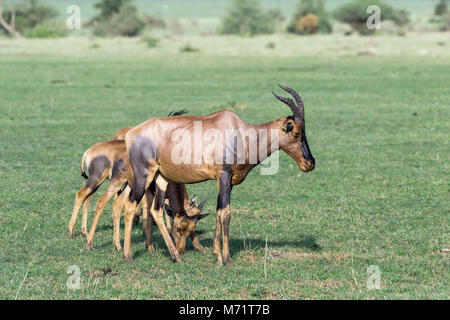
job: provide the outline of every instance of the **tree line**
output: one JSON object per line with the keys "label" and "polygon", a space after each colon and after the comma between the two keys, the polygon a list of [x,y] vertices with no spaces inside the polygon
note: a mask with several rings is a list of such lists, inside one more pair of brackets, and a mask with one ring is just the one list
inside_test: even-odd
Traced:
{"label": "tree line", "polygon": [[[278,8],[264,9],[259,0],[230,0],[217,30],[219,34],[234,34],[246,36],[251,36],[285,31],[292,34],[304,35],[320,33],[332,33],[334,20],[348,25],[356,32],[365,35],[374,33],[373,29],[367,28],[366,24],[369,14],[367,8],[374,5],[378,6],[382,13],[380,17],[381,21],[389,20],[399,27],[407,26],[410,22],[410,15],[406,10],[394,8],[381,0],[352,0],[331,11],[326,10],[326,0],[300,0],[292,16],[288,19],[284,17]],[[68,30],[57,21],[58,13],[55,8],[38,0],[25,0],[17,6],[4,7],[0,1],[0,32],[13,36],[38,37],[58,37],[65,36]],[[165,21],[148,15],[140,16],[134,0],[100,0],[93,5],[98,13],[84,25],[92,30],[93,35],[104,37],[113,36],[126,36],[130,37],[139,35],[146,26],[157,27],[165,27]],[[440,0],[435,8],[432,22],[438,24],[438,29],[444,31],[450,30],[450,14],[448,8],[448,0]]]}

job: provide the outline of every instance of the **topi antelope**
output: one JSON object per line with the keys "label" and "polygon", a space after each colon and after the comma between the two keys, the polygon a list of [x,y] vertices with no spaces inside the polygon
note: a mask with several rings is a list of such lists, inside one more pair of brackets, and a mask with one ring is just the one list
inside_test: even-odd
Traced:
{"label": "topi antelope", "polygon": [[[85,184],[81,189],[77,191],[72,215],[68,229],[70,237],[73,237],[75,224],[81,204],[83,205],[82,228],[82,233],[89,238],[87,230],[87,218],[89,206],[92,196],[106,179],[111,179],[112,182],[108,188],[107,192],[98,199],[96,213],[101,212],[106,205],[110,198],[120,190],[124,183],[121,178],[122,173],[125,169],[125,164],[123,160],[126,156],[127,159],[126,149],[123,141],[111,141],[109,142],[100,142],[91,147],[84,152],[80,165],[81,175],[87,180]],[[85,162],[88,168],[89,178],[84,169]]]}
{"label": "topi antelope", "polygon": [[[77,192],[76,197],[73,214],[69,225],[69,234],[72,238],[74,227],[80,206],[83,204],[82,233],[87,236],[87,249],[91,251],[96,226],[99,218],[107,203],[114,194],[119,194],[121,189],[126,183],[127,166],[129,168],[129,162],[125,147],[124,140],[115,140],[117,141],[102,142],[95,145],[88,149],[83,155],[80,168],[82,176],[87,179],[86,185]],[[196,196],[189,202],[187,191],[184,184],[180,184],[170,183],[172,192],[167,192],[168,203],[172,202],[176,210],[172,210],[169,215],[174,221],[174,226],[173,230],[177,230],[177,234],[174,238],[180,251],[184,253],[187,236],[191,237],[194,246],[197,250],[205,252],[194,232],[197,222],[207,215],[201,214],[205,201],[204,201],[197,207],[195,203]],[[106,192],[99,198],[93,223],[89,235],[87,232],[87,217],[90,199],[100,186],[108,177],[111,181]],[[114,243],[117,250],[121,250],[119,233],[120,217],[123,201],[119,198],[114,201],[113,207],[114,231]],[[143,228],[146,233],[147,230],[147,201],[142,199],[144,215]],[[117,132],[114,136],[119,137],[132,127],[127,127]],[[89,177],[85,174],[84,167],[85,161],[87,165],[89,173]],[[148,250],[153,251],[153,246],[150,246]],[[151,200],[154,196],[150,194]],[[178,204],[183,203],[184,207]],[[179,113],[170,113],[176,115]],[[168,220],[168,226],[171,220]]]}
{"label": "topi antelope", "polygon": [[[261,125],[251,125],[246,123],[231,111],[220,111],[204,116],[189,116],[154,118],[150,119],[130,130],[126,135],[125,141],[134,177],[129,183],[131,191],[124,204],[125,215],[124,258],[129,261],[133,260],[131,253],[131,234],[133,213],[152,182],[156,181],[156,192],[150,211],[158,226],[169,250],[171,259],[179,262],[183,261],[170,237],[163,220],[163,208],[165,195],[169,181],[188,184],[211,180],[216,180],[218,184],[218,193],[215,236],[213,243],[213,253],[217,255],[218,264],[232,265],[229,249],[230,195],[233,187],[243,182],[250,170],[256,166],[275,151],[281,149],[294,159],[302,171],[306,172],[314,170],[315,162],[308,145],[305,128],[304,106],[301,98],[295,90],[281,86],[281,88],[293,96],[294,100],[273,94],[290,108],[293,114]],[[257,131],[257,135],[250,134],[242,139],[242,132]],[[209,150],[205,153],[198,154],[197,150]],[[261,151],[254,157],[254,148]],[[221,237],[223,247],[221,252],[220,243]],[[198,139],[198,131],[203,138]],[[194,160],[192,160],[192,148],[194,152]],[[176,143],[181,137],[182,143]]]}
{"label": "topi antelope", "polygon": [[[189,200],[185,184],[169,182],[166,193],[165,213],[173,219],[173,226],[170,227],[168,231],[172,234],[177,249],[182,255],[185,251],[187,236],[190,236],[193,245],[198,251],[207,252],[201,245],[195,234],[195,230],[197,222],[209,214],[202,214],[202,210],[207,200],[203,200],[197,207],[196,202],[196,195],[189,202]],[[151,228],[146,236],[150,238],[151,242]],[[184,214],[184,209],[187,214]],[[152,206],[150,202],[149,207]],[[149,219],[152,218],[150,214]]]}
{"label": "topi antelope", "polygon": [[[201,245],[195,234],[195,229],[198,221],[209,214],[201,214],[206,201],[204,199],[197,207],[196,202],[196,195],[189,201],[185,184],[169,182],[167,187],[167,191],[165,195],[165,211],[168,217],[167,224],[168,231],[172,236],[175,241],[176,249],[181,253],[185,252],[186,241],[188,236],[191,238],[194,248],[201,252],[206,252],[205,248]],[[147,216],[147,212],[144,212],[143,225],[143,230],[146,237],[146,247],[150,252],[154,252],[154,248],[152,240],[152,228],[154,221],[151,214]],[[123,192],[116,198],[117,207],[122,208],[124,202],[130,194],[131,189],[127,186]],[[119,239],[120,210],[114,209],[114,230],[115,234],[114,239]],[[146,193],[147,205],[149,208],[151,206],[155,192],[155,184],[152,183]],[[173,222],[172,226],[170,223],[171,218]]]}
{"label": "topi antelope", "polygon": [[[87,236],[87,249],[92,250],[96,226],[103,210],[113,195],[118,194],[127,182],[127,169],[129,163],[124,141],[118,140],[114,141],[101,142],[88,149],[84,154],[80,168],[83,176],[87,176],[84,170],[84,161],[88,166],[89,176],[85,186],[77,192],[73,215],[69,227],[69,234],[73,237],[73,229],[80,206],[88,201],[106,179],[110,177],[110,183],[106,191],[98,200],[95,214],[89,235],[86,231],[82,232]],[[174,237],[178,250],[184,253],[187,236],[191,237],[194,247],[198,250],[204,252],[205,250],[201,245],[195,234],[196,223],[205,216],[202,212],[205,200],[197,207],[195,203],[195,197],[189,202],[185,185],[171,182],[167,196],[169,209],[172,205],[177,210],[171,210],[168,214],[173,220],[172,234],[177,231]],[[114,243],[116,250],[121,251],[120,238],[120,219],[123,203],[122,199],[127,193],[127,187],[113,203],[114,235]],[[144,215],[143,222],[143,231],[147,232],[147,223],[152,223],[152,219],[147,217],[147,200],[142,198]],[[87,211],[83,211],[82,230],[87,230]],[[149,251],[154,251],[150,238]],[[151,192],[148,196],[151,202],[154,196]]]}

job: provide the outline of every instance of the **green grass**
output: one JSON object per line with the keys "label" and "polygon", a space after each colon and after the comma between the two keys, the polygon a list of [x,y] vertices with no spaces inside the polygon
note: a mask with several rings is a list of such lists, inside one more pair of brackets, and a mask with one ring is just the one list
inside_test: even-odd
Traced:
{"label": "green grass", "polygon": [[[449,258],[444,249],[449,248],[449,89],[450,52],[438,42],[448,42],[444,35],[418,35],[404,38],[316,37],[261,37],[250,39],[227,37],[163,39],[157,48],[150,49],[140,40],[90,40],[85,38],[56,40],[0,40],[0,176],[2,180],[0,195],[0,298],[5,299],[91,299],[179,299],[231,298],[254,299],[374,299],[449,298]],[[275,100],[271,94],[278,82],[298,89],[304,97],[309,145],[317,161],[316,171],[303,174],[291,159],[282,152],[279,173],[274,176],[260,176],[258,168],[253,170],[243,184],[233,189],[230,239],[233,267],[218,267],[210,250],[205,254],[194,251],[189,243],[185,257],[187,264],[172,264],[160,235],[156,235],[157,253],[146,253],[140,224],[132,230],[134,264],[126,263],[113,247],[110,204],[100,220],[92,252],[87,252],[78,220],[75,239],[68,239],[67,230],[76,191],[84,182],[79,173],[79,161],[84,150],[96,142],[109,139],[116,130],[185,107],[191,114],[204,115],[230,106],[244,120],[250,123],[262,123],[289,114],[289,109]],[[213,213],[198,224],[198,234],[203,245],[211,248],[215,222],[216,183],[212,181],[188,186],[189,193],[209,200],[204,211]],[[69,291],[66,286],[69,265],[79,265],[83,282],[81,291]],[[381,271],[381,290],[367,290],[367,267],[377,264]],[[266,236],[269,253],[275,250],[281,252],[281,257],[264,259]],[[178,50],[187,42],[198,48],[199,52],[183,53]],[[108,265],[118,274],[100,277],[97,272]],[[357,56],[358,52],[374,46],[377,56]],[[275,49],[265,48],[269,41],[275,42]]]}

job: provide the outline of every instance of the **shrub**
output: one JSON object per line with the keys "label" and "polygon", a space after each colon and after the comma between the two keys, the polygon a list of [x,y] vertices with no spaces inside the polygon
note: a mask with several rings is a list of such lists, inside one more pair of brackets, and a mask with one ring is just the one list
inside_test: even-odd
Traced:
{"label": "shrub", "polygon": [[138,12],[136,6],[131,3],[125,3],[120,9],[118,14],[113,15],[111,20],[113,25],[115,29],[115,34],[119,35],[132,37],[138,35],[144,27],[144,23],[138,16]]}
{"label": "shrub", "polygon": [[409,24],[410,21],[409,14],[406,10],[400,9],[401,10],[396,10],[394,9],[392,13],[392,15],[391,19],[395,24],[399,26],[403,26]]}
{"label": "shrub", "polygon": [[92,19],[88,24],[89,25],[93,26],[93,33],[98,36],[126,36],[131,37],[136,36],[141,32],[145,25],[143,21],[139,18],[137,8],[131,0],[102,0],[101,2],[96,4],[95,7],[101,10],[100,14]]}
{"label": "shrub", "polygon": [[150,27],[155,28],[165,28],[167,27],[166,22],[162,19],[153,16],[146,14],[148,15],[144,15],[144,19]]}
{"label": "shrub", "polygon": [[119,13],[121,7],[126,4],[130,4],[132,0],[101,0],[101,1],[95,4],[94,3],[94,8],[99,9],[100,11],[99,15],[98,15],[92,19],[94,20],[101,21],[108,20],[115,14]]}
{"label": "shrub", "polygon": [[318,24],[319,20],[317,16],[313,14],[309,14],[299,19],[296,25],[295,30],[296,28],[296,33],[301,34],[313,34],[318,32]]}
{"label": "shrub", "polygon": [[260,34],[270,34],[275,32],[277,20],[280,18],[280,14],[278,10],[264,10],[262,9],[258,0],[232,0],[231,6],[229,6],[223,18],[219,29],[219,33],[226,34],[237,34],[250,36]]}
{"label": "shrub", "polygon": [[386,20],[391,20],[396,24],[401,26],[409,23],[409,13],[404,10],[397,10],[380,0],[355,0],[345,4],[335,10],[334,15],[336,19],[342,22],[350,24],[353,28],[361,34],[371,34],[375,32],[367,27],[367,19],[371,14],[367,12],[367,8],[372,5],[377,5],[381,11],[381,21]]}
{"label": "shrub", "polygon": [[[15,22],[15,29],[24,35],[32,33],[32,29],[36,28],[38,25],[47,23],[54,18],[58,16],[57,10],[53,7],[49,5],[40,4],[38,0],[29,0],[23,2],[16,7],[14,11],[16,15]],[[10,21],[13,9],[5,9],[3,17],[6,21]],[[0,24],[0,30],[4,30],[2,26]],[[42,31],[45,27],[41,27]]]}
{"label": "shrub", "polygon": [[276,45],[273,41],[268,41],[270,42],[266,43],[265,48],[270,49],[275,49]]}
{"label": "shrub", "polygon": [[146,36],[142,38],[142,41],[146,43],[149,48],[153,48],[157,47],[160,41],[160,39],[150,36]]}
{"label": "shrub", "polygon": [[34,28],[24,30],[24,36],[30,38],[54,38],[63,37],[67,35],[67,29],[59,23],[51,22],[47,22],[36,25]]}
{"label": "shrub", "polygon": [[[325,0],[301,0],[298,5],[296,11],[293,16],[287,27],[288,32],[300,34],[320,32],[323,33],[332,33],[332,27],[329,16],[325,8]],[[317,18],[317,28],[311,28],[312,26],[310,24],[316,19],[310,16],[305,20],[303,20],[303,24],[299,21],[309,15],[313,15]],[[309,24],[309,25],[309,27],[305,29],[304,24]],[[308,31],[310,30],[315,30],[312,32]]]}
{"label": "shrub", "polygon": [[435,15],[439,16],[443,16],[448,13],[447,0],[440,0],[440,2],[436,5],[435,10]]}
{"label": "shrub", "polygon": [[184,45],[179,49],[180,52],[193,53],[201,51],[199,49],[192,46],[190,45],[192,44],[188,43]]}

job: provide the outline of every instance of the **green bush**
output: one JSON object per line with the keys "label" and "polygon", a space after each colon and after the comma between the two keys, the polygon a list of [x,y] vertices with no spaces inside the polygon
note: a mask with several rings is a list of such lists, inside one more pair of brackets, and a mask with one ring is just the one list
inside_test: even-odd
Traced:
{"label": "green bush", "polygon": [[353,28],[361,34],[372,34],[376,31],[367,28],[367,19],[371,14],[367,12],[367,8],[372,5],[377,5],[381,11],[381,21],[386,20],[390,20],[399,25],[404,25],[409,23],[409,13],[404,10],[397,10],[384,2],[379,0],[355,0],[338,7],[334,12],[334,17],[339,21],[350,24]]}
{"label": "green bush", "polygon": [[318,32],[318,28],[319,20],[317,16],[313,14],[309,14],[299,19],[296,25],[296,33],[301,34],[313,34]]}
{"label": "green bush", "polygon": [[144,19],[151,28],[159,28],[163,29],[167,28],[167,25],[164,19],[162,19],[155,17],[151,15],[146,14],[145,16],[144,14]]}
{"label": "green bush", "polygon": [[146,36],[142,37],[142,41],[146,43],[149,48],[153,48],[157,47],[161,39],[153,37],[148,35],[149,36]]}
{"label": "green bush", "polygon": [[95,7],[101,10],[100,14],[92,19],[88,24],[89,26],[93,26],[93,33],[98,36],[104,37],[109,36],[126,36],[131,37],[136,36],[141,32],[145,25],[138,15],[137,8],[131,0],[102,0],[101,2],[96,4]]}
{"label": "green bush", "polygon": [[393,10],[391,19],[395,24],[399,26],[403,26],[409,24],[410,21],[409,14],[406,10],[399,9],[401,10],[396,9],[398,10]]}
{"label": "green bush", "polygon": [[435,10],[435,15],[439,16],[443,16],[447,14],[448,12],[447,0],[440,0],[440,2],[436,5]]}
{"label": "green bush", "polygon": [[251,36],[259,34],[270,34],[275,32],[277,22],[281,15],[278,10],[264,10],[262,9],[258,0],[232,0],[231,4],[227,9],[226,13],[222,19],[221,25],[219,29],[219,33],[226,34],[237,34]]}
{"label": "green bush", "polygon": [[184,45],[178,50],[183,53],[183,52],[188,53],[195,53],[200,51],[199,49],[194,47],[189,43],[188,43]]}
{"label": "green bush", "polygon": [[[320,32],[323,33],[332,33],[332,26],[329,15],[325,8],[325,0],[301,0],[297,6],[297,8],[292,18],[287,27],[287,31],[291,33],[295,33],[300,34]],[[317,24],[317,28],[313,28],[309,27],[305,29],[301,27],[302,23],[299,21],[310,14],[315,15],[318,20]],[[312,19],[311,20],[311,15],[307,20],[303,20],[303,25],[306,22],[310,23]]]}
{"label": "green bush", "polygon": [[268,41],[270,42],[266,43],[265,48],[270,49],[275,49],[276,45],[273,41]]}
{"label": "green bush", "polygon": [[30,29],[26,29],[23,34],[25,37],[32,38],[54,38],[63,37],[67,35],[67,29],[60,23],[51,22],[47,22],[45,23],[39,24],[35,26],[36,27]]}
{"label": "green bush", "polygon": [[99,9],[100,11],[99,15],[98,15],[92,19],[94,20],[101,21],[108,20],[115,14],[119,13],[121,7],[126,4],[130,4],[132,0],[101,0],[101,1],[95,4],[94,3],[94,8]]}
{"label": "green bush", "polygon": [[[36,28],[41,24],[45,24],[53,19],[58,16],[57,10],[53,7],[49,5],[42,4],[37,0],[29,0],[21,3],[14,10],[16,14],[15,25],[15,29],[26,36],[28,34],[33,33],[32,30]],[[10,8],[6,9],[5,7],[3,16],[6,21],[10,21],[13,10]],[[48,25],[40,27],[40,32],[46,28],[50,28]],[[0,30],[4,30],[0,25]]]}

